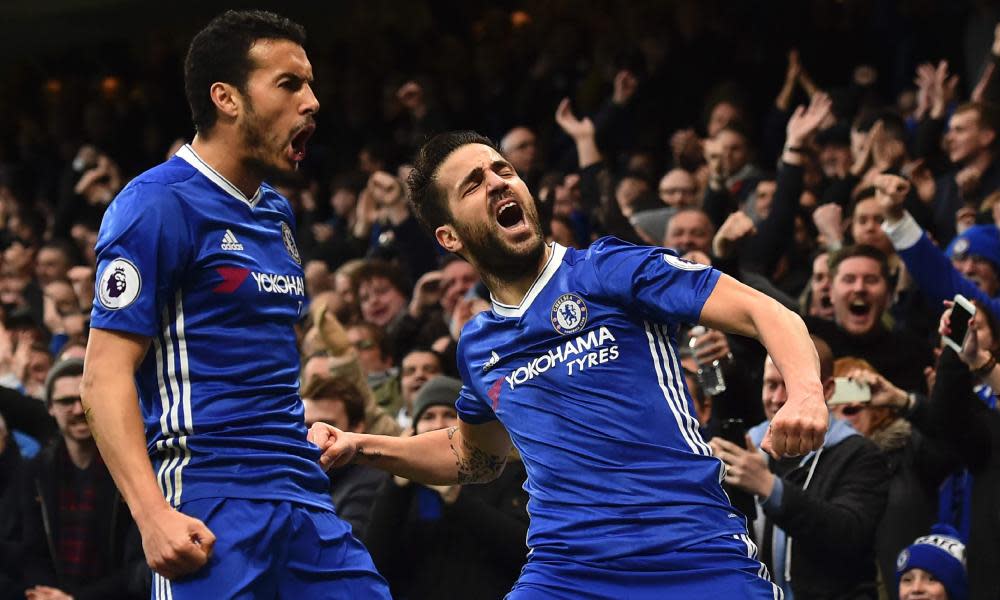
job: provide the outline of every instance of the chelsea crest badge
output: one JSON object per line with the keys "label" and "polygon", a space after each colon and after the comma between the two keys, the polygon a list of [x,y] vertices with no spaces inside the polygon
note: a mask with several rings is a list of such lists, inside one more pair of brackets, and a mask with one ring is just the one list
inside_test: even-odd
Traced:
{"label": "chelsea crest badge", "polygon": [[569,293],[561,295],[554,303],[550,313],[551,323],[556,331],[564,335],[575,333],[583,329],[587,322],[588,310],[583,300],[576,294]]}
{"label": "chelsea crest badge", "polygon": [[282,237],[286,250],[292,259],[301,266],[301,260],[294,237],[293,233],[288,224],[283,221],[281,223]]}

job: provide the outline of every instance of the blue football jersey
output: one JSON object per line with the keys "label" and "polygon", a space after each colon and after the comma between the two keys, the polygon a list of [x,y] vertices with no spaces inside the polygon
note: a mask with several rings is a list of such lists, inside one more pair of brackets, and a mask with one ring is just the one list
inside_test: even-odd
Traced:
{"label": "blue football jersey", "polygon": [[477,425],[497,418],[507,429],[526,466],[530,521],[528,537],[531,560],[570,560],[635,569],[656,568],[656,557],[719,535],[746,534],[744,520],[734,512],[720,483],[725,469],[701,437],[679,361],[676,339],[679,324],[696,322],[721,273],[680,259],[664,248],[639,247],[606,237],[581,251],[554,245],[550,260],[518,307],[496,303],[465,326],[459,345],[459,362],[464,385],[456,406],[462,420]]}
{"label": "blue football jersey", "polygon": [[289,500],[331,509],[327,480],[318,463],[319,449],[307,442],[302,403],[298,395],[299,359],[293,327],[306,300],[303,273],[293,234],[294,220],[287,201],[265,184],[249,199],[198,157],[190,146],[184,146],[173,158],[133,179],[110,205],[102,223],[96,248],[98,261],[92,327],[151,337],[151,347],[135,375],[149,451],[163,493],[171,504],[212,497]]}

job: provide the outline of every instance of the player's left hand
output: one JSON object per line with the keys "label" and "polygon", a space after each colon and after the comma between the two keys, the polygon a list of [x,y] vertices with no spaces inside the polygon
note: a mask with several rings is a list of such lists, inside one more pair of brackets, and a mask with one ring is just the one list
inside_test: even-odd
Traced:
{"label": "player's left hand", "polygon": [[775,415],[760,447],[776,458],[803,455],[822,446],[828,426],[828,410],[821,391],[805,396],[791,397]]}
{"label": "player's left hand", "polygon": [[307,435],[307,440],[320,448],[322,454],[319,460],[321,467],[325,470],[346,465],[352,461],[357,451],[357,447],[353,442],[350,434],[325,423],[318,422],[313,424]]}

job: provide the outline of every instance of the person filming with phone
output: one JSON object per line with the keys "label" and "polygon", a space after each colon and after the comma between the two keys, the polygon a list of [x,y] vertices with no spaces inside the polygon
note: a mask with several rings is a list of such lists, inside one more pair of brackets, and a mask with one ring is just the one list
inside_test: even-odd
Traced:
{"label": "person filming with phone", "polygon": [[[718,437],[711,439],[712,452],[726,464],[725,483],[755,495],[763,517],[755,520],[754,529],[762,560],[787,597],[803,598],[822,597],[878,598],[874,557],[875,530],[885,508],[888,488],[888,474],[884,460],[878,449],[844,421],[832,417],[822,448],[801,457],[775,460],[758,450],[771,420],[787,399],[784,380],[769,356],[764,363],[762,402],[767,420],[750,429],[745,439],[746,449]],[[820,363],[820,373],[825,396],[828,402],[834,394],[833,355],[828,344],[813,336]]]}
{"label": "person filming with phone", "polygon": [[[879,448],[889,468],[887,507],[876,529],[875,554],[882,582],[892,581],[897,557],[915,538],[926,534],[937,519],[938,489],[945,477],[958,466],[957,458],[948,445],[922,432],[932,426],[925,411],[913,406],[909,394],[893,385],[865,360],[846,356],[834,362],[835,391],[828,404],[834,417],[845,421]],[[884,590],[890,599],[896,599],[898,590],[886,583]]]}
{"label": "person filming with phone", "polygon": [[998,368],[997,353],[1000,348],[1000,329],[997,318],[987,305],[974,300],[972,312],[957,301],[948,306],[941,316],[939,330],[945,345],[940,357],[927,412],[937,435],[952,446],[966,472],[950,476],[942,487],[940,513],[944,521],[954,526],[967,546],[970,599],[1000,598],[1000,579],[996,574],[996,565],[1000,563],[1000,549],[996,542],[1000,535],[1000,522],[996,517],[1000,499],[1000,417],[997,411]]}

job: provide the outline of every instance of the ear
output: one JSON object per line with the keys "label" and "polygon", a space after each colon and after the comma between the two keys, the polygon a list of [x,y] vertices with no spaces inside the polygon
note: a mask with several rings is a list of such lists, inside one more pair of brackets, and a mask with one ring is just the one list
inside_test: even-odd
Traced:
{"label": "ear", "polygon": [[215,82],[210,88],[210,95],[216,107],[221,114],[231,119],[235,119],[240,112],[242,107],[241,98],[239,93],[234,86],[221,82]]}
{"label": "ear", "polygon": [[979,141],[981,145],[985,147],[992,146],[995,142],[997,133],[992,129],[984,127],[980,129],[979,137]]}
{"label": "ear", "polygon": [[458,254],[464,248],[464,244],[451,224],[447,224],[438,227],[435,231],[435,238],[441,246],[450,252]]}

